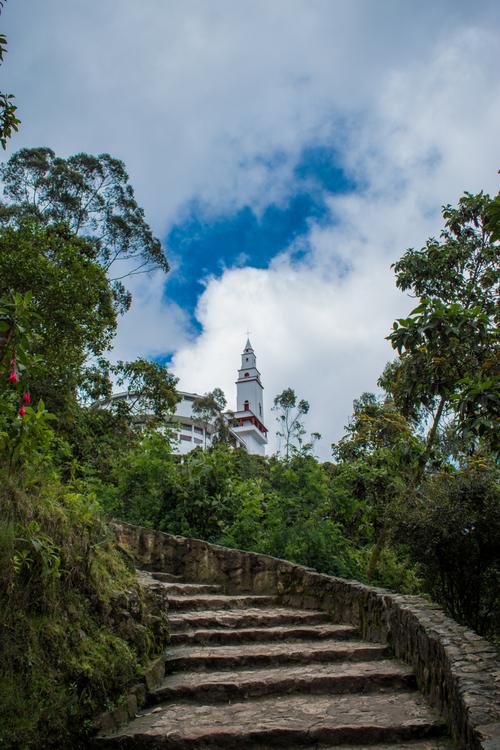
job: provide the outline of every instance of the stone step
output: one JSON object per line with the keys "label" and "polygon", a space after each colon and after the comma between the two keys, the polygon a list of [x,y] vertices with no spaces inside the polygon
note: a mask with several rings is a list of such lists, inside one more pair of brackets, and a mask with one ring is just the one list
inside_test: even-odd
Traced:
{"label": "stone step", "polygon": [[188,702],[167,704],[141,716],[110,735],[100,735],[95,746],[105,749],[135,750],[139,748],[175,750],[220,750],[224,748],[243,750],[255,750],[264,746],[291,748],[301,744],[311,747],[319,743],[337,745],[357,745],[362,748],[378,742],[403,743],[413,739],[424,739],[443,734],[444,723],[435,716],[420,694],[412,692],[389,693],[362,695],[315,695],[313,700],[307,695],[265,698],[223,705],[194,705]]}
{"label": "stone step", "polygon": [[264,642],[283,641],[292,642],[305,639],[310,640],[320,640],[333,638],[339,640],[346,640],[358,637],[359,633],[357,629],[350,625],[327,624],[319,625],[303,625],[297,624],[288,626],[276,627],[225,629],[195,629],[182,632],[172,632],[171,637],[171,645],[198,644],[242,644],[256,642]]}
{"label": "stone step", "polygon": [[[433,738],[426,740],[411,740],[395,743],[379,743],[367,745],[366,743],[361,745],[357,744],[351,745],[328,745],[315,743],[312,745],[298,745],[294,744],[293,750],[457,750],[457,746],[450,741],[442,738]],[[276,745],[262,744],[258,743],[258,750],[275,750]]]}
{"label": "stone step", "polygon": [[210,594],[222,594],[222,587],[218,585],[210,584],[182,583],[177,582],[173,583],[162,582],[161,585],[162,589],[170,599],[170,597],[201,595]]}
{"label": "stone step", "polygon": [[303,610],[275,607],[273,608],[250,608],[239,611],[224,611],[218,610],[200,611],[171,615],[169,621],[173,632],[185,631],[194,628],[212,628],[216,629],[227,628],[233,629],[240,628],[250,628],[254,626],[261,628],[283,625],[304,624],[311,625],[331,623],[331,618],[328,613],[309,610]]}
{"label": "stone step", "polygon": [[226,610],[250,608],[272,606],[275,602],[275,598],[271,596],[247,594],[243,595],[217,595],[205,594],[207,595],[169,596],[168,601],[170,609],[195,611],[200,610]]}
{"label": "stone step", "polygon": [[170,672],[182,670],[239,669],[247,667],[274,666],[312,662],[353,661],[365,661],[384,658],[389,652],[387,645],[358,641],[330,641],[308,641],[255,644],[245,644],[233,646],[178,647],[168,649],[166,653],[167,659],[166,671]]}
{"label": "stone step", "polygon": [[205,672],[194,671],[168,675],[164,681],[150,696],[151,702],[160,703],[171,701],[194,700],[206,703],[220,703],[272,695],[303,694],[315,694],[366,693],[390,689],[408,690],[416,686],[415,677],[410,669],[391,660],[352,663],[344,662],[333,664],[311,663],[307,665],[266,669],[257,669]]}
{"label": "stone step", "polygon": [[185,582],[183,576],[159,571],[154,571],[149,574],[156,580],[164,582]]}

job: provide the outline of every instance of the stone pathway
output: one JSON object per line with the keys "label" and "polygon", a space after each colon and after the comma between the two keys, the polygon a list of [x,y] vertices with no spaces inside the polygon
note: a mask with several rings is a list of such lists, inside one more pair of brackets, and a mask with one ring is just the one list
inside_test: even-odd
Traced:
{"label": "stone pathway", "polygon": [[354,627],[332,623],[327,613],[279,607],[272,597],[252,594],[224,595],[220,587],[214,585],[186,583],[166,573],[141,573],[145,583],[161,590],[168,600],[172,637],[167,655],[165,680],[149,696],[149,705],[132,721],[120,729],[97,737],[96,748],[128,750],[163,748],[167,750],[269,750],[273,748],[357,750],[439,750],[451,747],[445,737],[445,727],[416,689],[414,676],[407,666],[391,658],[385,645],[361,641]]}

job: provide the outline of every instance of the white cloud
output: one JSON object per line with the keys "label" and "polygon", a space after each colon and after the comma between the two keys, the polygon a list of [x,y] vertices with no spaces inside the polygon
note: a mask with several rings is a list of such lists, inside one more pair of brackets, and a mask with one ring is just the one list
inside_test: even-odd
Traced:
{"label": "white cloud", "polygon": [[[246,2],[191,0],[148,0],[147,4],[126,0],[91,3],[81,0],[61,4],[58,0],[29,0],[6,6],[2,18],[9,40],[4,85],[16,93],[23,125],[13,145],[51,145],[60,153],[109,151],[125,160],[138,194],[156,231],[162,231],[186,200],[198,194],[218,210],[247,202],[255,204],[285,195],[291,166],[304,145],[328,138],[338,130],[338,118],[360,116],[375,107],[388,75],[429,56],[437,39],[467,21],[467,16],[480,21],[495,11],[493,2],[476,3],[472,10],[461,2],[436,3],[423,2],[402,13],[399,0],[374,3],[370,0],[283,0]],[[280,150],[287,157],[282,168],[265,169],[262,160]]]}
{"label": "white cloud", "polygon": [[164,276],[160,271],[152,274],[126,279],[127,287],[132,293],[132,306],[124,317],[120,319],[112,354],[114,359],[130,360],[139,357],[156,357],[179,348],[188,344],[191,338],[188,315],[176,305],[163,298]]}
{"label": "white cloud", "polygon": [[[322,433],[321,456],[328,458],[330,442],[339,438],[350,413],[352,400],[366,390],[375,390],[376,381],[392,352],[385,339],[395,317],[411,308],[413,301],[397,292],[390,266],[408,246],[422,246],[427,237],[440,231],[440,204],[455,201],[464,190],[496,189],[495,151],[500,117],[500,87],[496,78],[494,62],[498,39],[489,31],[460,33],[438,46],[432,58],[390,77],[379,90],[379,100],[362,127],[357,130],[345,153],[351,170],[366,182],[364,192],[329,199],[337,224],[324,230],[314,226],[310,233],[311,255],[303,266],[294,266],[285,254],[267,270],[244,269],[225,273],[222,279],[210,282],[197,311],[204,333],[196,342],[180,351],[175,358],[175,371],[184,380],[200,362],[198,378],[208,387],[219,384],[234,393],[230,378],[236,368],[246,326],[250,326],[263,374],[268,408],[272,397],[289,385],[311,402],[308,428]],[[346,277],[339,274],[339,259],[351,267]]]}

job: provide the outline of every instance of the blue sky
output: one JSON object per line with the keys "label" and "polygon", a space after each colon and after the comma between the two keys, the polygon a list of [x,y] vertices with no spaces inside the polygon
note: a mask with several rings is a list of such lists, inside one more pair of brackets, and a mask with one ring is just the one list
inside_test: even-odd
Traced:
{"label": "blue sky", "polygon": [[[337,164],[335,150],[326,146],[305,149],[291,175],[289,193],[279,204],[269,203],[259,215],[248,204],[233,213],[215,216],[199,202],[195,201],[182,208],[182,219],[175,222],[165,238],[165,245],[175,268],[165,284],[165,295],[188,312],[194,329],[200,333],[201,326],[195,315],[196,304],[205,287],[207,279],[221,276],[228,268],[243,267],[266,268],[273,258],[293,246],[293,260],[301,260],[309,250],[308,236],[311,223],[321,226],[331,224],[332,217],[325,199],[327,194],[340,194],[355,190],[355,185]],[[280,154],[266,162],[267,169],[279,163]]]}
{"label": "blue sky", "polygon": [[59,155],[108,152],[124,161],[137,197],[155,234],[163,240],[173,271],[130,280],[134,306],[120,322],[113,355],[124,360],[145,356],[169,362],[183,389],[201,392],[222,386],[231,407],[235,397],[234,381],[246,330],[250,329],[265,389],[266,420],[273,436],[272,398],[288,386],[311,403],[307,427],[323,434],[319,454],[328,459],[331,441],[340,438],[354,399],[376,387],[377,377],[393,354],[385,338],[395,318],[405,314],[415,302],[396,290],[391,265],[410,246],[420,247],[441,229],[440,205],[456,202],[464,191],[498,191],[500,101],[498,0],[408,0],[237,0],[160,0],[89,3],[85,0],[25,0],[5,4],[1,19],[10,47],[2,71],[2,87],[15,93],[23,126],[8,148],[50,145]]}

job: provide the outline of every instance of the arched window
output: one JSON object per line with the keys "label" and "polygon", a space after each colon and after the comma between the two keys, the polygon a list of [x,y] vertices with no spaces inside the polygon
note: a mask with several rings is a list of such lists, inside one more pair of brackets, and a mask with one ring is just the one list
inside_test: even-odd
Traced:
{"label": "arched window", "polygon": [[244,375],[245,378],[249,377],[249,373],[247,371]]}
{"label": "arched window", "polygon": [[249,411],[249,401],[247,400],[245,400],[244,405],[244,411]]}

